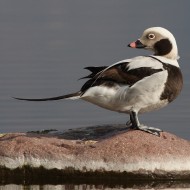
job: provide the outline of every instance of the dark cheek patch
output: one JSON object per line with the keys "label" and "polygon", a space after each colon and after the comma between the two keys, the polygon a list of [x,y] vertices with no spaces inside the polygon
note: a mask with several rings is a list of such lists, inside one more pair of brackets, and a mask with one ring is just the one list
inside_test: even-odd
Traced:
{"label": "dark cheek patch", "polygon": [[172,51],[172,45],[168,39],[163,39],[155,43],[154,47],[156,51],[156,55],[158,55],[162,56],[167,54],[170,53],[171,49]]}

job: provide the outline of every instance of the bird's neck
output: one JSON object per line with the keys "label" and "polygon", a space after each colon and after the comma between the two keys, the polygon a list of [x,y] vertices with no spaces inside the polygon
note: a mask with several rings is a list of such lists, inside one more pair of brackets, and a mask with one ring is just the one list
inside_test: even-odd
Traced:
{"label": "bird's neck", "polygon": [[177,46],[173,46],[172,50],[167,54],[163,56],[169,59],[175,60],[179,59],[178,50]]}

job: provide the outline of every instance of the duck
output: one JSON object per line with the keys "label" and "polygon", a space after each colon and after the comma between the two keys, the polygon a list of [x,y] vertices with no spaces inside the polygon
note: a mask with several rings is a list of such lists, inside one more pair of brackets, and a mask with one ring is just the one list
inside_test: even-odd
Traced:
{"label": "duck", "polygon": [[66,99],[81,99],[96,105],[105,109],[121,113],[125,113],[129,115],[129,120],[126,124],[126,128],[143,131],[160,137],[162,130],[158,128],[147,126],[139,122],[138,115],[143,113],[150,112],[163,108],[173,101],[181,92],[183,84],[183,79],[178,60],[179,58],[177,44],[175,38],[171,32],[162,27],[152,27],[145,30],[140,38],[133,42],[129,43],[128,47],[133,48],[150,50],[154,53],[150,55],[142,55],[120,61],[108,66],[91,66],[84,68],[92,72],[87,76],[83,77],[83,79],[88,79],[84,84],[79,91],[69,94],[48,98],[40,98],[36,99],[24,98],[16,98],[14,99],[29,101],[48,101]]}

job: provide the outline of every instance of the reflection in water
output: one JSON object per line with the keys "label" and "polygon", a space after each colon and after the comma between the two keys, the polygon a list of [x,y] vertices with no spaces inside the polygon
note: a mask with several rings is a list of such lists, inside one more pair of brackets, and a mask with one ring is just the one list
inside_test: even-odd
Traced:
{"label": "reflection in water", "polygon": [[89,185],[85,184],[77,185],[72,184],[62,185],[17,185],[13,184],[5,185],[0,186],[0,190],[136,190],[140,189],[147,190],[145,189],[158,190],[174,190],[189,189],[190,187],[190,186],[184,183],[178,183],[178,185],[174,187],[172,186],[174,185],[169,186],[166,186],[161,184],[157,184],[153,187],[149,186],[141,186],[135,185],[132,187],[117,186],[111,187],[106,187],[103,185]]}

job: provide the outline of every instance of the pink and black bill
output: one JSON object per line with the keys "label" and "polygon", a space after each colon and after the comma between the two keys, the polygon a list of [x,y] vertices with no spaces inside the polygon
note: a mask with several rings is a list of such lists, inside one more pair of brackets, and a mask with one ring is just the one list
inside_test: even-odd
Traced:
{"label": "pink and black bill", "polygon": [[138,40],[129,44],[128,47],[135,48],[145,48],[146,46],[142,44],[140,40],[138,38]]}

